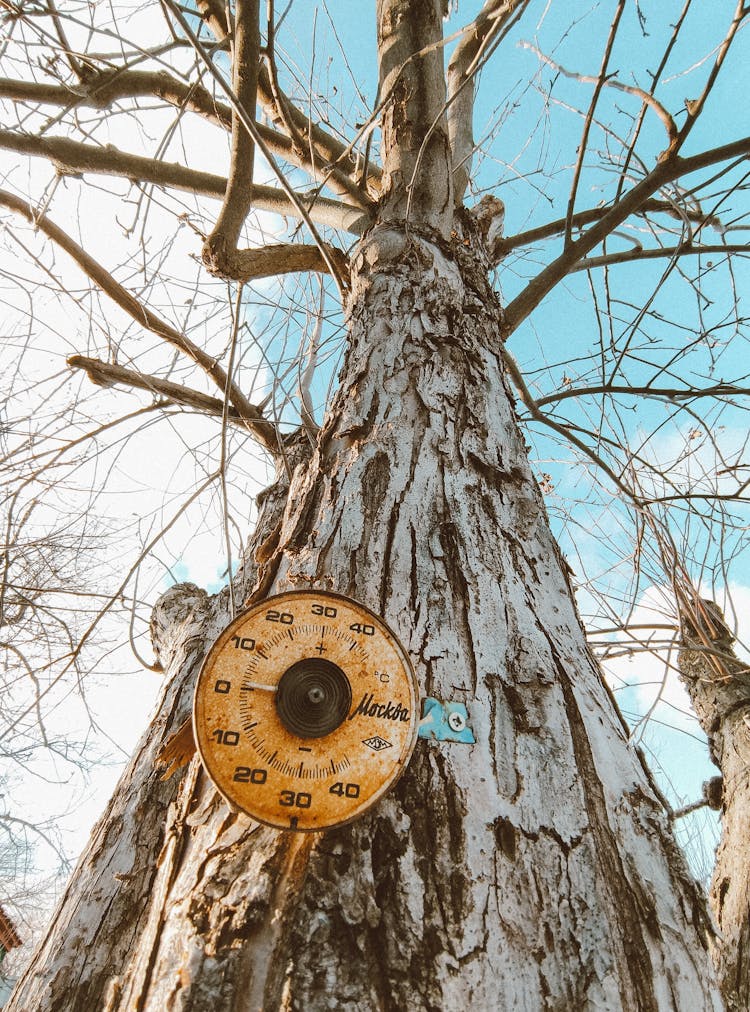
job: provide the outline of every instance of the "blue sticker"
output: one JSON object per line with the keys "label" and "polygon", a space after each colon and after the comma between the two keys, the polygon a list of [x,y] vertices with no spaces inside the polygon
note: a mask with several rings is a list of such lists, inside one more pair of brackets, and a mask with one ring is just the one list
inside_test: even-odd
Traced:
{"label": "blue sticker", "polygon": [[422,715],[419,726],[418,736],[427,740],[450,741],[471,744],[476,742],[468,721],[467,707],[462,703],[448,702],[444,704],[434,697],[426,697],[422,702]]}

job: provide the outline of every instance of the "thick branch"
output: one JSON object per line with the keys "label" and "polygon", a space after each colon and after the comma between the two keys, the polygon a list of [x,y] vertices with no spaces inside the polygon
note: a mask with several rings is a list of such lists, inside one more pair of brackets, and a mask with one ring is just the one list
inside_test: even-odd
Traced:
{"label": "thick branch", "polygon": [[[175,0],[162,0],[177,21],[210,74],[225,93],[232,104],[233,112],[241,122],[242,126],[261,151],[280,184],[283,191],[297,210],[298,215],[305,224],[323,257],[327,258],[326,247],[302,198],[293,188],[281,168],[276,164],[272,155],[265,145],[256,128],[255,122],[205,51],[185,15]],[[335,262],[329,261],[330,271],[343,298],[346,286],[345,280],[340,277]]]}
{"label": "thick branch", "polygon": [[446,89],[441,45],[443,0],[427,0],[420,4],[420,13],[416,16],[408,0],[377,0],[377,32],[379,75],[379,94],[387,97],[381,117],[385,200],[380,211],[386,220],[404,220],[409,212],[411,221],[436,229],[447,236],[451,226],[453,210],[451,161],[445,112]]}
{"label": "thick branch", "polygon": [[[264,245],[256,249],[243,249],[225,253],[221,259],[207,264],[212,273],[239,282],[246,282],[254,279],[295,272],[310,271],[330,273],[329,261],[335,263],[340,275],[344,278],[348,277],[348,258],[341,250],[326,243],[327,260],[317,246],[293,243]],[[202,257],[206,263],[206,249]]]}
{"label": "thick branch", "polygon": [[[220,399],[173,382],[97,359],[79,355],[73,355],[67,359],[67,365],[73,369],[83,369],[94,384],[104,387],[109,387],[117,385],[144,390],[157,395],[171,403],[191,408],[203,413],[222,417],[224,410],[224,402]],[[230,407],[226,415],[230,422],[245,427],[245,423],[235,408]]]}
{"label": "thick branch", "polygon": [[300,165],[308,170],[317,178],[326,180],[333,188],[348,192],[359,203],[366,200],[366,195],[360,187],[360,179],[371,198],[378,198],[381,189],[382,175],[380,168],[368,163],[366,174],[352,157],[348,147],[325,131],[294,105],[289,97],[278,88],[274,89],[267,67],[263,66],[260,70],[258,80],[258,100],[264,112],[281,131],[288,132],[287,124],[303,138],[305,145],[301,146],[290,139]]}
{"label": "thick branch", "polygon": [[[151,96],[159,98],[173,106],[193,112],[225,130],[231,130],[232,110],[230,105],[219,101],[202,85],[186,83],[163,71],[114,70],[102,72],[86,80],[85,85],[72,89],[63,85],[21,81],[0,77],[0,97],[14,101],[53,105],[65,108],[84,106],[104,109],[123,99]],[[256,127],[270,151],[290,163],[304,169],[336,193],[349,195],[356,205],[365,208],[370,207],[370,201],[358,185],[342,170],[330,171],[325,164],[312,163],[308,150],[302,150],[287,136],[259,122]],[[355,172],[353,162],[350,171]]]}
{"label": "thick branch", "polygon": [[228,37],[229,31],[229,27],[227,21],[227,8],[221,0],[196,0],[196,6],[204,22],[206,23],[218,42],[223,42]]}
{"label": "thick branch", "polygon": [[279,453],[279,440],[273,425],[264,419],[257,408],[251,404],[233,381],[231,381],[217,361],[146,307],[122,286],[105,268],[44,214],[37,216],[28,204],[13,194],[0,190],[0,204],[23,216],[27,221],[39,229],[66,252],[95,284],[141,326],[146,328],[189,357],[207,373],[221,390],[258,441],[273,453]]}
{"label": "thick branch", "polygon": [[651,173],[608,209],[601,219],[577,240],[566,247],[561,255],[540,272],[508,306],[505,313],[504,335],[506,339],[522,323],[564,276],[568,274],[585,255],[599,244],[630,215],[639,213],[654,192],[669,182],[711,164],[750,153],[750,137],[737,141],[690,158],[671,156],[658,163]]}
{"label": "thick branch", "polygon": [[[227,186],[222,207],[211,235],[207,238],[204,253],[209,259],[236,252],[238,239],[252,203],[254,157],[255,147],[253,137],[246,129],[237,111],[233,111],[230,163]],[[259,0],[237,0],[235,8],[235,27],[232,50],[232,87],[238,104],[254,122],[255,116],[260,41],[259,30]]]}
{"label": "thick branch", "polygon": [[[171,163],[132,154],[110,146],[99,148],[64,138],[36,137],[0,129],[0,147],[33,156],[47,158],[62,174],[75,175],[88,172],[121,177],[141,183],[150,183],[222,200],[228,183],[224,177]],[[369,218],[357,207],[317,196],[309,203],[308,214],[317,223],[343,229],[358,236],[369,223]],[[276,188],[267,186],[254,186],[252,204],[255,208],[297,218],[299,211],[285,193]]]}
{"label": "thick branch", "polygon": [[[287,121],[306,138],[309,146],[307,150],[302,150],[295,144],[294,149],[300,165],[310,171],[317,178],[325,178],[335,190],[340,187],[349,192],[359,205],[363,193],[354,182],[361,174],[347,147],[312,121],[293,104],[286,94],[274,88],[267,67],[260,67],[258,81],[258,100],[266,115],[287,134]],[[224,6],[221,0],[196,0],[197,8],[218,42],[225,42],[229,31]],[[380,191],[381,172],[377,167],[369,166],[365,184],[373,197],[377,197]],[[319,165],[311,155],[310,148],[322,159],[323,165]]]}
{"label": "thick branch", "polygon": [[478,16],[464,31],[463,37],[456,47],[449,63],[447,72],[448,92],[448,107],[447,114],[453,169],[454,201],[460,204],[468,186],[474,149],[473,124],[475,78],[481,58],[493,40],[515,12],[526,4],[527,0],[486,0]]}
{"label": "thick branch", "polygon": [[[115,70],[102,72],[88,78],[84,84],[73,89],[63,84],[42,83],[0,78],[0,98],[21,102],[56,106],[65,108],[88,107],[107,109],[117,102],[128,98],[157,97],[173,106],[194,112],[224,129],[231,128],[231,110],[228,105],[217,102],[208,90],[201,85],[191,85],[177,79],[166,71]],[[273,143],[276,132],[265,126],[266,141]]]}

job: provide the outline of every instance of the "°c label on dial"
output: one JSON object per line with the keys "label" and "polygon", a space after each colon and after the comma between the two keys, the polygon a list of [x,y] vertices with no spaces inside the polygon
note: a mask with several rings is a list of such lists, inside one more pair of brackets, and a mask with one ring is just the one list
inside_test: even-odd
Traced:
{"label": "\u00b0c label on dial", "polygon": [[384,622],[359,603],[333,593],[312,590],[290,592],[271,597],[242,613],[223,631],[207,655],[196,686],[193,717],[195,738],[204,766],[220,792],[234,806],[259,821],[280,828],[313,831],[340,825],[360,816],[394,784],[403,771],[416,743],[419,719],[417,683],[407,655]]}

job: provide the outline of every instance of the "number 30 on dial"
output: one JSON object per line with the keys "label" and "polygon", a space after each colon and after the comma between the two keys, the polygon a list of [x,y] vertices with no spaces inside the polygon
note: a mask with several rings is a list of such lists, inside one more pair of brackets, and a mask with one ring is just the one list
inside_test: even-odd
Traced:
{"label": "number 30 on dial", "polygon": [[416,742],[418,724],[416,679],[406,654],[384,622],[360,604],[337,594],[313,590],[286,593],[265,600],[240,615],[226,628],[209,651],[196,686],[193,717],[195,737],[204,766],[220,792],[233,805],[259,821],[281,828],[316,831],[345,823],[361,815],[392,786],[404,770]]}

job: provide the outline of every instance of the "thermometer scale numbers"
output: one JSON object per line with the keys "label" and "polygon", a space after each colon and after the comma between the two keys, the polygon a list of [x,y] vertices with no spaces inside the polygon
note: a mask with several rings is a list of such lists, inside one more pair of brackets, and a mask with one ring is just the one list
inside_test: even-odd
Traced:
{"label": "thermometer scale numbers", "polygon": [[384,622],[365,607],[340,595],[313,590],[288,592],[269,598],[242,613],[223,631],[207,655],[196,686],[193,717],[195,737],[204,767],[220,792],[234,806],[259,821],[280,828],[315,831],[346,823],[362,814],[397,781],[413,751],[418,729],[416,680],[405,652]]}

